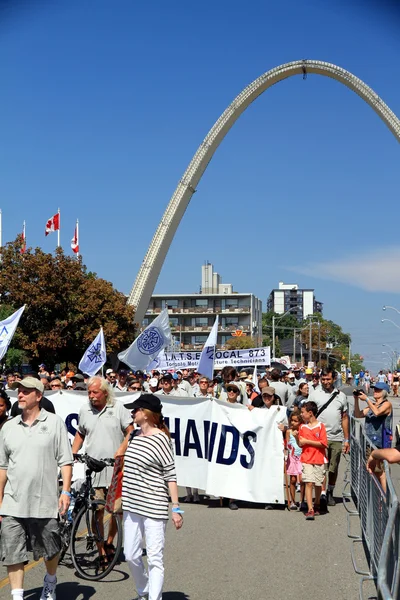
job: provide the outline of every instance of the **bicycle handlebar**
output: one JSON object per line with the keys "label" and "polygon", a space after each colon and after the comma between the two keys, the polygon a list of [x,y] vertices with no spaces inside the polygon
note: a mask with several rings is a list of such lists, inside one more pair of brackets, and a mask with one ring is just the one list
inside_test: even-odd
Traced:
{"label": "bicycle handlebar", "polygon": [[73,457],[76,462],[87,464],[90,459],[98,461],[105,463],[105,466],[114,466],[115,462],[115,458],[108,458],[94,459],[87,454],[86,453],[84,454],[73,454]]}

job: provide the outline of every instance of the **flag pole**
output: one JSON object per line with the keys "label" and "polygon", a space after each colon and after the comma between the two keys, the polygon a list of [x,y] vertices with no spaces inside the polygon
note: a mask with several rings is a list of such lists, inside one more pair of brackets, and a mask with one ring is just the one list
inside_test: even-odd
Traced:
{"label": "flag pole", "polygon": [[60,212],[60,208],[58,208],[59,222],[59,227],[57,231],[58,237],[58,241],[57,246],[59,249],[60,245],[60,229],[61,225]]}
{"label": "flag pole", "polygon": [[[79,248],[79,219],[77,219],[76,224],[76,234],[78,246]],[[80,254],[78,250],[76,257],[77,260],[79,260],[79,256]]]}
{"label": "flag pole", "polygon": [[23,250],[25,254],[26,246],[26,223],[24,219],[23,224]]}
{"label": "flag pole", "polygon": [[0,209],[0,263],[2,260],[2,256],[1,252],[2,248],[2,209]]}

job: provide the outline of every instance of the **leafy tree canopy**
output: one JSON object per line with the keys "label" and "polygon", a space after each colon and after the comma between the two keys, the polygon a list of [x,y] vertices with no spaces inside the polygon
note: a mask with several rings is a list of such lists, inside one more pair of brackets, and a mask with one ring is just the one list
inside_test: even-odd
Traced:
{"label": "leafy tree canopy", "polygon": [[[127,305],[125,295],[115,290],[110,282],[100,278],[94,273],[88,272],[81,259],[65,256],[62,249],[58,248],[54,254],[44,253],[40,248],[30,249],[21,255],[21,236],[1,249],[2,259],[0,266],[0,320],[6,317],[26,303],[26,308],[22,316],[11,346],[25,354],[26,359],[51,365],[62,362],[77,364],[88,346],[103,325],[108,354],[128,346],[134,338],[133,307]],[[10,349],[6,356],[8,363],[14,355]]]}

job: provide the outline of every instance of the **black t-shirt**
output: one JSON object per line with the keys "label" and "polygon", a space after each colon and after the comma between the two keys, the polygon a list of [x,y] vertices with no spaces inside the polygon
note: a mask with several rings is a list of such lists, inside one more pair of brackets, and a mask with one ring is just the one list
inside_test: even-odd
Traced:
{"label": "black t-shirt", "polygon": [[[48,412],[55,414],[55,411],[53,403],[50,400],[43,396],[41,400],[40,401],[39,406],[44,409]],[[13,405],[11,411],[11,417],[14,417],[19,415],[22,414],[22,410],[18,406],[18,401],[16,401]]]}

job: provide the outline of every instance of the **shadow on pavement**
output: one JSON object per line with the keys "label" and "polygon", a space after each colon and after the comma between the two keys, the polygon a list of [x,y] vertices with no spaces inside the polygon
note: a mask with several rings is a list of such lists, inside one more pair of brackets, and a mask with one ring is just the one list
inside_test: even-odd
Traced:
{"label": "shadow on pavement", "polygon": [[164,592],[162,595],[163,600],[189,600],[189,596],[184,593],[175,591],[172,591],[168,592]]}
{"label": "shadow on pavement", "polygon": [[[64,583],[59,583],[56,588],[57,594],[57,600],[88,600],[96,594],[96,590],[91,586],[82,584],[78,582],[66,582]],[[42,587],[24,592],[24,600],[36,600],[39,598],[42,591]]]}

